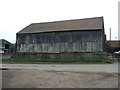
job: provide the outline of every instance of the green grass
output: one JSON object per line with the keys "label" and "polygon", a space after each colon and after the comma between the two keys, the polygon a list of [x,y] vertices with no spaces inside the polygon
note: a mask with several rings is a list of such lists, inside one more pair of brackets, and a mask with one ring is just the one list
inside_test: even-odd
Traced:
{"label": "green grass", "polygon": [[24,58],[26,59],[4,59],[1,61],[9,61],[22,62],[62,62],[66,63],[73,62],[100,62],[109,63],[113,63],[113,60],[111,60],[103,58],[87,58],[73,59],[28,59]]}
{"label": "green grass", "polygon": [[116,55],[113,55],[113,57],[118,58],[120,58],[120,54]]}

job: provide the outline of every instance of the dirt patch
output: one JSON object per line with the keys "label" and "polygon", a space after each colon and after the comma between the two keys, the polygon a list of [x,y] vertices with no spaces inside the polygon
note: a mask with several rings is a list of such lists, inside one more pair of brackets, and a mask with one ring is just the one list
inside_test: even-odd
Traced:
{"label": "dirt patch", "polygon": [[2,71],[3,77],[3,88],[117,88],[118,86],[118,74],[116,73],[101,73],[83,72],[67,71],[63,71],[47,70],[45,71],[41,70],[4,70]]}

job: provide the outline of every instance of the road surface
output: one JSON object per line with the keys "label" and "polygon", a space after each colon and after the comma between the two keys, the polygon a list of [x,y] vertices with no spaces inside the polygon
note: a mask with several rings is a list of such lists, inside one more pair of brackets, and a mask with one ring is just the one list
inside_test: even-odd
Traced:
{"label": "road surface", "polygon": [[118,64],[116,63],[112,64],[1,64],[2,68],[8,68],[8,70],[2,70],[2,82],[3,88],[117,88],[118,86]]}
{"label": "road surface", "polygon": [[79,71],[94,72],[101,72],[114,73],[118,73],[118,63],[113,63],[115,64],[4,64],[0,65],[3,67],[1,68],[16,69],[31,69],[44,70],[48,70],[63,71]]}

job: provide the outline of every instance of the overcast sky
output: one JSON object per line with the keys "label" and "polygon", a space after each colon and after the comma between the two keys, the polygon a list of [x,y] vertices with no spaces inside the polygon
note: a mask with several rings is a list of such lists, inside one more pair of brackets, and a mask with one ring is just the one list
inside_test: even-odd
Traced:
{"label": "overcast sky", "polygon": [[109,40],[109,30],[111,27],[112,33],[112,40],[117,40],[118,38],[118,1],[120,1],[120,0],[0,0],[0,39],[5,39],[13,43],[15,42],[16,38],[16,33],[25,27],[32,23],[47,22],[65,20],[76,19],[89,18],[94,17],[98,17],[103,16],[104,18],[105,32],[107,36],[107,40]]}

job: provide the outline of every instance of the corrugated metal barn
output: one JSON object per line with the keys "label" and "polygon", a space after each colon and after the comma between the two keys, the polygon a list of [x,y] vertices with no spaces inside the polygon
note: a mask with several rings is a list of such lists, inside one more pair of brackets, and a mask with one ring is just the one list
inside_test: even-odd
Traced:
{"label": "corrugated metal barn", "polygon": [[103,17],[94,17],[96,18],[91,18],[72,20],[60,21],[41,23],[35,23],[31,24],[23,29],[17,33],[16,44],[16,52],[27,52],[42,53],[40,54],[45,53],[47,54],[52,53],[70,53],[93,52],[100,52],[104,51],[105,36],[104,29],[104,24]]}

